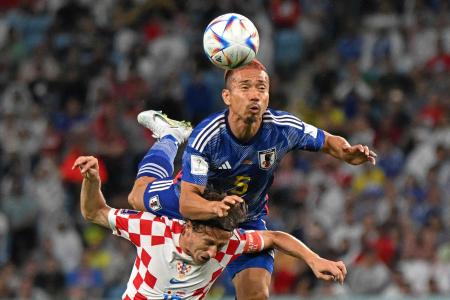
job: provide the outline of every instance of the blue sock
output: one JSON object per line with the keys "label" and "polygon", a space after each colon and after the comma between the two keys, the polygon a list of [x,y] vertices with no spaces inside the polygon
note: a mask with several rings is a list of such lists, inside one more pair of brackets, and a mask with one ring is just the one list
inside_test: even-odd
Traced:
{"label": "blue sock", "polygon": [[138,169],[137,178],[144,176],[152,177],[160,179],[165,178],[172,177],[174,169],[174,160],[176,156],[178,148],[178,143],[176,139],[172,135],[167,135],[162,138],[154,144],[146,154],[142,160],[139,164]]}

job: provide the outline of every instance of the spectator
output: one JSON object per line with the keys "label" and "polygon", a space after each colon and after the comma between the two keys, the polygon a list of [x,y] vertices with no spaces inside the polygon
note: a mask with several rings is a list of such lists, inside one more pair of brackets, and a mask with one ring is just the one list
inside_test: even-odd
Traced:
{"label": "spectator", "polygon": [[93,268],[89,265],[89,252],[85,252],[81,259],[81,264],[75,269],[71,271],[67,274],[66,280],[69,290],[69,295],[74,295],[80,293],[90,297],[101,297],[102,293],[102,287],[104,283],[102,274],[99,269]]}
{"label": "spectator", "polygon": [[12,180],[11,188],[1,203],[1,209],[8,217],[11,230],[11,260],[16,264],[21,265],[28,256],[29,251],[34,249],[37,244],[37,233],[36,228],[38,212],[38,206],[35,200],[31,198],[24,187],[24,178],[18,177],[14,177]]}
{"label": "spectator", "polygon": [[363,254],[360,262],[355,265],[349,279],[349,285],[352,291],[353,292],[360,295],[374,295],[382,293],[388,285],[390,280],[390,276],[387,268],[378,258],[374,249],[369,247],[361,249]]}
{"label": "spectator", "polygon": [[[79,265],[81,261],[83,254],[82,242],[80,237],[73,227],[69,222],[71,218],[65,217],[62,215],[56,227],[50,232],[49,237],[53,246],[53,252],[58,262],[61,266],[64,273],[66,274],[75,270]],[[71,257],[70,261],[67,257]]]}

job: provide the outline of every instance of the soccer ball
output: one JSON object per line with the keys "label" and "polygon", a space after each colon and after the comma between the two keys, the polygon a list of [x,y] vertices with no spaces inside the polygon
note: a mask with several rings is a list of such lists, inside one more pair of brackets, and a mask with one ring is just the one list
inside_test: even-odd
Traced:
{"label": "soccer ball", "polygon": [[255,57],[258,51],[259,45],[259,37],[257,29],[249,19],[242,15],[234,13],[229,13],[220,16],[211,21],[204,32],[203,41],[203,45],[205,53],[213,64],[224,69],[233,69],[244,65],[252,61]]}

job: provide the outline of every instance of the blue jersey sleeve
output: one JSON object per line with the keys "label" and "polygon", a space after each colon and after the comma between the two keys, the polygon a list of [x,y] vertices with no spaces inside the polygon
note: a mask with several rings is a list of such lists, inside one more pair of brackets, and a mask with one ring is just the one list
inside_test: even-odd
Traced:
{"label": "blue jersey sleeve", "polygon": [[294,149],[297,149],[311,151],[317,151],[321,150],[324,144],[325,140],[325,134],[323,130],[319,129],[314,126],[304,122],[300,121],[303,125],[303,129],[296,129],[296,137],[292,139],[295,143],[294,145]]}
{"label": "blue jersey sleeve", "polygon": [[207,177],[209,169],[209,159],[206,154],[200,152],[188,145],[185,150],[183,155],[182,162],[182,180],[187,182],[192,183],[197,185],[206,186],[207,182]]}
{"label": "blue jersey sleeve", "polygon": [[217,134],[225,125],[225,117],[224,112],[219,112],[208,117],[195,127],[188,140],[188,143],[183,155],[182,170],[182,180],[191,183],[203,186],[206,186],[208,179],[208,172],[210,168],[211,158],[211,148],[210,144],[211,138]]}
{"label": "blue jersey sleeve", "polygon": [[270,116],[269,118],[272,122],[285,128],[285,134],[290,144],[291,149],[305,150],[310,151],[317,151],[321,150],[324,144],[325,138],[325,134],[323,130],[319,129],[314,126],[304,122],[295,116],[289,113],[282,111],[270,110]]}

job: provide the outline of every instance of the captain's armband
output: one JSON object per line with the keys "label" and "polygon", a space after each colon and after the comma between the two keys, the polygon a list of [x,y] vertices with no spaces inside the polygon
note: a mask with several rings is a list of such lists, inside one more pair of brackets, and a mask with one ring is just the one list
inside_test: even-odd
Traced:
{"label": "captain's armband", "polygon": [[264,248],[264,241],[262,235],[257,231],[246,231],[245,234],[246,238],[246,242],[244,248],[244,253],[250,253],[259,252],[263,250]]}

